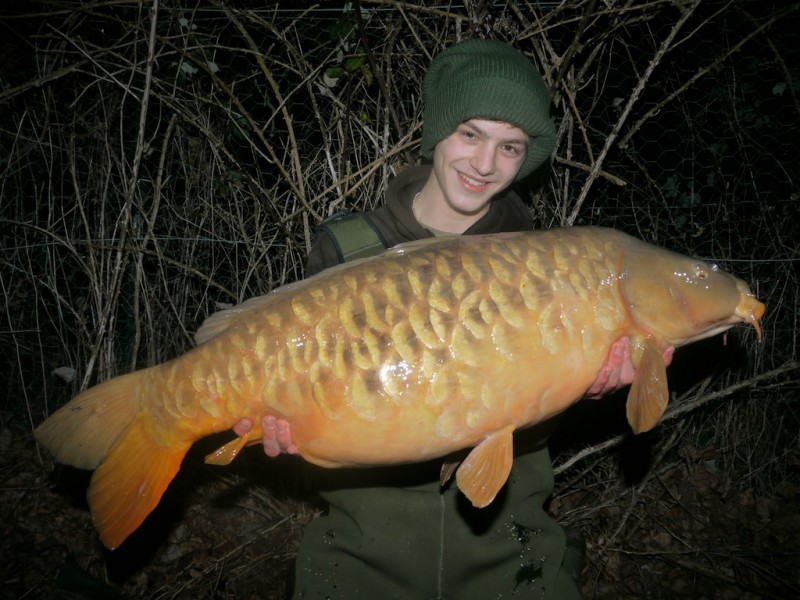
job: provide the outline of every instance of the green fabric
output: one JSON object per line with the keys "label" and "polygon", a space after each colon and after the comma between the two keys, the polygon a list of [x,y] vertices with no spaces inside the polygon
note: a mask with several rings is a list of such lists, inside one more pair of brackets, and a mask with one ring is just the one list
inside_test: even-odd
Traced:
{"label": "green fabric", "polygon": [[335,243],[339,262],[346,262],[378,254],[387,247],[379,232],[366,216],[365,213],[355,212],[335,215],[320,224],[319,230],[329,236]]}
{"label": "green fabric", "polygon": [[[542,507],[552,490],[552,469],[547,448],[516,457],[510,478],[511,485],[506,486],[491,505],[484,509],[474,509],[453,484],[442,492],[436,480],[405,487],[392,487],[389,479],[392,472],[399,473],[398,480],[410,477],[410,467],[377,470],[378,474],[361,472],[371,487],[325,490],[321,495],[330,505],[328,514],[316,519],[307,528],[297,560],[295,599],[421,599],[486,600],[494,598],[580,599],[580,591],[561,565],[565,544],[564,530],[548,516]],[[332,474],[317,472],[323,480],[333,481]],[[433,475],[435,465],[426,465]],[[357,473],[344,474],[356,480]]]}
{"label": "green fabric", "polygon": [[475,118],[503,121],[517,126],[530,136],[526,158],[517,176],[518,181],[529,174],[549,158],[555,146],[556,130],[550,115],[550,96],[548,88],[533,64],[526,57],[509,45],[495,40],[472,39],[450,46],[434,59],[425,75],[423,86],[424,107],[421,152],[423,157],[431,158],[438,142],[451,134],[462,122]]}

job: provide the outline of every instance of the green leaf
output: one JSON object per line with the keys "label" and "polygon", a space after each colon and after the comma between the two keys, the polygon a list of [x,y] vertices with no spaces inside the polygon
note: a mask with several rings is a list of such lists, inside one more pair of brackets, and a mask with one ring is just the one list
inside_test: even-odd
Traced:
{"label": "green leaf", "polygon": [[351,56],[346,59],[344,65],[347,70],[351,72],[361,69],[365,62],[365,54],[359,54],[357,55]]}
{"label": "green leaf", "polygon": [[354,24],[348,19],[340,19],[328,28],[328,35],[335,40],[344,40],[354,31]]}

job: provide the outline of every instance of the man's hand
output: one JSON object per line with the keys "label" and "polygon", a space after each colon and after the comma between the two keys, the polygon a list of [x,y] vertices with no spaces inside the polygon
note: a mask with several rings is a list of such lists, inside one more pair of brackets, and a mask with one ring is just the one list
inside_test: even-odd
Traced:
{"label": "man's hand", "polygon": [[[263,448],[266,455],[270,457],[276,457],[282,453],[295,454],[299,453],[299,449],[292,442],[289,422],[283,419],[278,419],[271,415],[263,415],[261,423]],[[246,436],[251,430],[253,425],[251,419],[243,418],[233,428],[234,432],[240,436]]]}
{"label": "man's hand", "polygon": [[[586,394],[587,398],[596,399],[632,383],[634,376],[634,367],[631,360],[631,350],[630,339],[626,336],[619,339],[613,344],[606,362],[600,371],[597,378]],[[671,363],[675,348],[671,346],[662,351],[662,356],[667,366]]]}

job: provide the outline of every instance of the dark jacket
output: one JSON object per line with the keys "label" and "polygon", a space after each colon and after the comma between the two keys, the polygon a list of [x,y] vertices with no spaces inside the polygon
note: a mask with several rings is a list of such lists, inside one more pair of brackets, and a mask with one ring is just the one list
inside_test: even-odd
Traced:
{"label": "dark jacket", "polygon": [[[398,175],[388,186],[384,205],[367,213],[369,219],[384,239],[388,248],[401,243],[432,237],[434,234],[418,222],[414,216],[411,208],[414,196],[422,189],[432,170],[432,166],[421,166],[407,169]],[[533,221],[527,206],[514,191],[507,189],[492,200],[488,212],[463,233],[469,235],[528,230],[533,229]],[[340,260],[334,243],[326,233],[320,233],[308,258],[306,266],[306,276],[313,275],[324,269],[338,264]]]}

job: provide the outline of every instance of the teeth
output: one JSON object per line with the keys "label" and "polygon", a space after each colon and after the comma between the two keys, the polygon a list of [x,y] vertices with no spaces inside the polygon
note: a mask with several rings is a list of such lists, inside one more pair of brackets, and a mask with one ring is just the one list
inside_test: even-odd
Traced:
{"label": "teeth", "polygon": [[484,182],[473,179],[463,174],[459,174],[464,181],[473,186],[482,186],[482,187],[487,185],[487,182]]}

